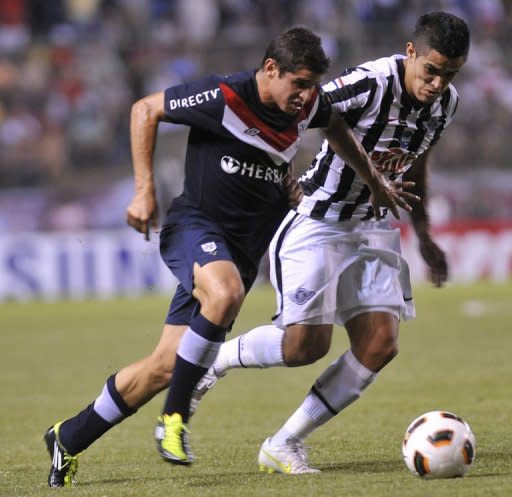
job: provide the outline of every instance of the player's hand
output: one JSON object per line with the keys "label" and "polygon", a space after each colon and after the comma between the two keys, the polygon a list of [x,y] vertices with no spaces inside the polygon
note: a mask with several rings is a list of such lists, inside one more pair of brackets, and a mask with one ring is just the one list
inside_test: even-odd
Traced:
{"label": "player's hand", "polygon": [[158,228],[158,206],[154,192],[142,192],[136,194],[129,205],[126,211],[126,218],[128,225],[132,226],[137,231],[143,234],[146,241],[150,241],[150,229],[155,230]]}
{"label": "player's hand", "polygon": [[425,233],[419,237],[419,249],[422,256],[429,268],[429,280],[437,287],[442,287],[446,282],[448,278],[448,265],[444,251],[439,247],[429,235]]}
{"label": "player's hand", "polygon": [[303,197],[303,192],[302,188],[298,182],[296,178],[288,174],[284,177],[283,184],[286,189],[288,196],[288,203],[291,208],[296,208],[301,201]]}
{"label": "player's hand", "polygon": [[380,172],[382,173],[386,172],[391,173],[400,174],[404,172],[404,166],[396,162],[390,161],[388,161],[384,164],[375,164],[375,168]]}
{"label": "player's hand", "polygon": [[382,218],[381,208],[388,208],[396,219],[400,219],[399,208],[402,208],[408,211],[412,211],[412,207],[409,202],[418,202],[422,199],[414,194],[404,190],[414,187],[415,183],[411,181],[389,181],[379,174],[375,183],[370,186],[371,194],[370,201],[373,207],[376,219]]}

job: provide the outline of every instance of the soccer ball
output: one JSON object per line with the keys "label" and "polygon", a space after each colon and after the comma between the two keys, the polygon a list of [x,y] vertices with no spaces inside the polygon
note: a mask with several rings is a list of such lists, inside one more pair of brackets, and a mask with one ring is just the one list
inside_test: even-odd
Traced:
{"label": "soccer ball", "polygon": [[414,419],[407,429],[403,440],[402,451],[405,463],[412,473],[426,479],[461,477],[469,470],[475,460],[475,438],[469,425],[457,415],[446,411],[430,411]]}

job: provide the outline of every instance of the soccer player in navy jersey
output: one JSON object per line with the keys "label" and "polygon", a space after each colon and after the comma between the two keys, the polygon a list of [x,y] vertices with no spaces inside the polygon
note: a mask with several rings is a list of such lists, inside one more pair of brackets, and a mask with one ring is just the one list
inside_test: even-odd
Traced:
{"label": "soccer player in navy jersey", "polygon": [[[356,400],[398,351],[399,318],[409,319],[415,316],[407,262],[401,257],[399,230],[391,228],[385,215],[377,219],[362,177],[325,141],[310,168],[300,180],[304,193],[302,201],[282,222],[270,245],[271,277],[277,296],[278,309],[272,325],[261,326],[223,344],[214,363],[195,388],[191,407],[194,412],[202,396],[231,368],[286,366],[291,367],[313,363],[329,351],[334,323],[345,326],[351,346],[318,377],[302,404],[273,436],[266,439],[259,452],[259,464],[262,471],[291,474],[319,472],[309,465],[303,442],[306,437]],[[430,236],[427,205],[427,168],[429,152],[453,118],[458,102],[458,95],[451,82],[466,61],[470,36],[466,22],[453,15],[443,12],[432,12],[419,17],[412,40],[406,44],[406,54],[381,58],[348,70],[323,87],[334,106],[341,112],[373,161],[391,180],[402,177],[412,179],[421,201],[413,204],[411,215],[420,250],[434,284],[441,287],[446,280],[448,271],[445,255]]]}
{"label": "soccer player in navy jersey", "polygon": [[318,37],[304,26],[289,29],[271,42],[258,69],[226,76],[209,76],[197,81],[176,86],[139,100],[132,107],[130,129],[136,193],[127,210],[127,223],[148,238],[158,222],[152,160],[158,125],[162,121],[190,126],[185,165],[184,192],[171,203],[160,233],[161,257],[179,281],[160,339],[153,353],[108,378],[100,395],[75,416],[52,425],[44,435],[52,460],[48,484],[55,487],[72,485],[77,469],[79,453],[161,391],[168,388],[168,394],[154,433],[160,455],[168,462],[187,465],[194,460],[187,442],[189,406],[193,389],[212,363],[256,276],[259,264],[277,227],[289,209],[288,203],[300,199],[301,192],[288,169],[307,128],[325,127],[336,151],[348,160],[367,185],[375,209],[389,207],[398,217],[398,207],[410,208],[407,202],[415,196],[397,189],[403,185],[389,183],[374,167],[350,129],[318,87],[329,65]]}

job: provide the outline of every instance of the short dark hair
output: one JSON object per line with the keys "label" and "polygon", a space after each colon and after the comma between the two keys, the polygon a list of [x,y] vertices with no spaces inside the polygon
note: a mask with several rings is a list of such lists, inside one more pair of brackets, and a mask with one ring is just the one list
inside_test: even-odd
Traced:
{"label": "short dark hair", "polygon": [[268,58],[274,59],[278,65],[280,74],[287,72],[295,73],[302,68],[310,70],[314,73],[322,75],[326,73],[329,67],[330,62],[322,47],[320,37],[304,26],[295,26],[285,31],[276,37],[268,46],[262,61],[262,67]]}
{"label": "short dark hair", "polygon": [[414,42],[421,47],[422,42],[428,47],[437,51],[442,55],[449,58],[467,57],[469,49],[470,39],[469,29],[465,21],[452,14],[441,11],[435,11],[423,15],[419,18],[416,24],[414,34]]}

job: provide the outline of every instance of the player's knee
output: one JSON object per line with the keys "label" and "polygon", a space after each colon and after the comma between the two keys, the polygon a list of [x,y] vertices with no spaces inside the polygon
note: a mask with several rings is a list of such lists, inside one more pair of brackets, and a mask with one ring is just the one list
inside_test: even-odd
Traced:
{"label": "player's knee", "polygon": [[384,367],[394,359],[398,354],[398,345],[396,341],[392,340],[388,340],[379,344],[377,348],[370,349],[370,356],[369,361],[373,366],[371,369],[375,371],[378,371]]}
{"label": "player's knee", "polygon": [[383,348],[382,355],[382,356],[384,363],[385,364],[386,364],[390,362],[397,356],[399,351],[398,348],[398,344],[394,341],[389,343]]}
{"label": "player's knee", "polygon": [[[214,309],[216,313],[225,316],[229,316],[229,322],[235,318],[239,311],[245,297],[245,291],[242,285],[232,284],[234,285],[225,285],[217,287],[208,297],[208,301],[207,305],[210,309]],[[202,306],[204,310],[206,306]]]}

